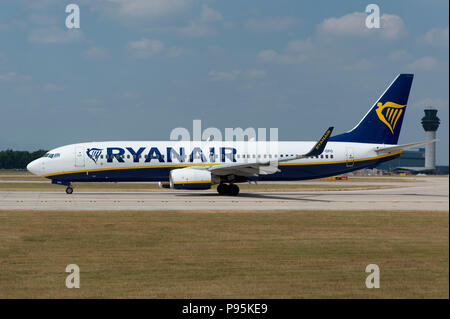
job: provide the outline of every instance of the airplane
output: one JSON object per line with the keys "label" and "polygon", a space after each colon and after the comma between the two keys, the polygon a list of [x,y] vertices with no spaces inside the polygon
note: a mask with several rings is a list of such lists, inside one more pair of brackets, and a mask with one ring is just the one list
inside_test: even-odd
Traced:
{"label": "airplane", "polygon": [[194,190],[206,190],[217,184],[217,192],[221,195],[239,195],[238,183],[264,181],[285,181],[315,179],[332,176],[366,168],[372,168],[383,162],[398,158],[404,150],[433,142],[429,141],[399,145],[397,144],[413,79],[413,74],[399,74],[356,126],[348,132],[331,136],[333,127],[329,128],[318,142],[281,141],[128,141],[93,142],[73,144],[56,148],[28,164],[27,168],[31,173],[50,179],[53,184],[65,185],[67,194],[73,194],[73,182],[159,182],[159,186],[163,188]]}

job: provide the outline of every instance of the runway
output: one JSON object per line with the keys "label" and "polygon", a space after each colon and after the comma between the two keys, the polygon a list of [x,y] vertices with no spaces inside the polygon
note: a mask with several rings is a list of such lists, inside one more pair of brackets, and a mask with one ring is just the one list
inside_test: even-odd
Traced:
{"label": "runway", "polygon": [[449,177],[426,177],[417,179],[413,182],[391,183],[393,188],[368,190],[326,191],[265,192],[243,192],[238,197],[220,196],[214,192],[194,192],[180,191],[166,192],[79,192],[75,191],[72,195],[67,195],[63,190],[59,191],[0,191],[0,209],[5,210],[281,210],[359,210],[396,210],[449,211]]}

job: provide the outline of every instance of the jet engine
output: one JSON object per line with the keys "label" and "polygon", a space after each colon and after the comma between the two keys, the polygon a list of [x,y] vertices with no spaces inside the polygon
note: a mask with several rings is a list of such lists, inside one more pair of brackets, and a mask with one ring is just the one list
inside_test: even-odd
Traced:
{"label": "jet engine", "polygon": [[213,182],[211,174],[208,170],[201,169],[187,168],[181,168],[179,169],[174,169],[170,171],[169,178],[170,184],[170,188],[177,189],[202,190],[206,189],[210,189]]}

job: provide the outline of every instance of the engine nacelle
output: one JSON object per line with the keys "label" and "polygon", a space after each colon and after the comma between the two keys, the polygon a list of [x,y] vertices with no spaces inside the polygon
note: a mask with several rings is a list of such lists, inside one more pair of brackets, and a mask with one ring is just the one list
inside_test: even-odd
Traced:
{"label": "engine nacelle", "polygon": [[206,189],[210,189],[212,184],[212,180],[211,173],[207,170],[188,168],[181,168],[179,169],[175,169],[170,171],[169,177],[170,183],[170,188],[177,189],[202,190]]}

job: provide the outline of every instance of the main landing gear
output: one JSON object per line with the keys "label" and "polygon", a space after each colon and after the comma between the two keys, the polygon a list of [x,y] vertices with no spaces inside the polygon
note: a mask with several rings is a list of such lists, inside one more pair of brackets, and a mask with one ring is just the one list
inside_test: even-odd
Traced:
{"label": "main landing gear", "polygon": [[218,185],[217,190],[220,196],[221,195],[226,195],[237,196],[239,193],[239,188],[237,185],[233,184],[226,184],[222,183]]}

